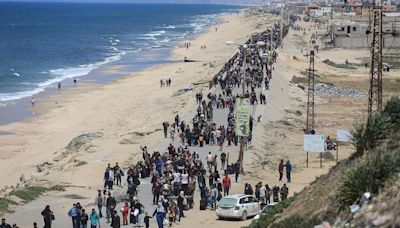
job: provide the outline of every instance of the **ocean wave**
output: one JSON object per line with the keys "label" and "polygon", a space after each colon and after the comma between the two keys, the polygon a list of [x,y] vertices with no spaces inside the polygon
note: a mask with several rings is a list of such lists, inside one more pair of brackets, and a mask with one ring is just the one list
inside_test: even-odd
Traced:
{"label": "ocean wave", "polygon": [[149,33],[144,34],[145,37],[152,37],[152,38],[163,35],[166,31],[164,30],[161,30],[157,31],[153,31]]}
{"label": "ocean wave", "polygon": [[19,84],[30,85],[34,85],[37,87],[30,90],[17,92],[7,93],[0,93],[0,102],[4,102],[6,101],[22,99],[22,98],[29,97],[44,91],[46,87],[56,83],[61,82],[67,79],[79,77],[84,76],[103,65],[116,61],[120,60],[125,53],[126,52],[120,52],[109,57],[108,57],[103,61],[91,64],[83,64],[76,67],[62,68],[50,70],[42,73],[48,74],[54,77],[43,82],[37,83],[30,83],[24,82]]}
{"label": "ocean wave", "polygon": [[109,50],[115,52],[119,52],[119,49],[115,47],[110,47]]}
{"label": "ocean wave", "polygon": [[177,26],[169,25],[162,28],[169,29],[175,29],[176,27]]}
{"label": "ocean wave", "polygon": [[166,38],[160,41],[157,42],[159,43],[166,43],[170,42],[170,39],[168,38]]}
{"label": "ocean wave", "polygon": [[56,69],[48,71],[49,74],[55,77],[44,82],[38,84],[39,87],[46,87],[53,84],[60,82],[67,79],[72,78],[84,76],[103,65],[116,61],[120,60],[125,53],[121,52],[116,55],[115,55],[108,57],[103,61],[92,64],[86,64],[80,65],[77,67],[64,68]]}
{"label": "ocean wave", "polygon": [[27,91],[16,92],[8,93],[0,93],[0,102],[4,102],[8,101],[21,99],[26,97],[30,97],[38,93],[43,92],[45,88],[37,88]]}

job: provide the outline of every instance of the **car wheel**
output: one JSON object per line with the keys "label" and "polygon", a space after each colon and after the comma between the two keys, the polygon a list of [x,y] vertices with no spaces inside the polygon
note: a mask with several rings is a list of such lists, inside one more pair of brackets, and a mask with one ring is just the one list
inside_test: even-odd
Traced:
{"label": "car wheel", "polygon": [[241,218],[240,219],[241,221],[245,221],[247,218],[247,213],[245,210],[242,214]]}

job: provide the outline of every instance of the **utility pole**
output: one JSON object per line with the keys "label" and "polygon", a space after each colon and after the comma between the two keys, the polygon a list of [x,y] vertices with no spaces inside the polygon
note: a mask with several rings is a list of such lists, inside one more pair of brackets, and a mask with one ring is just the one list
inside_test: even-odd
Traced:
{"label": "utility pole", "polygon": [[315,128],[314,111],[314,94],[315,94],[314,90],[315,84],[315,76],[314,71],[315,73],[314,64],[314,57],[315,59],[314,51],[312,50],[309,55],[305,55],[310,57],[309,61],[308,78],[308,89],[307,110],[307,116],[306,123],[305,134],[313,134],[315,133],[314,126]]}
{"label": "utility pole", "polygon": [[370,83],[368,105],[368,115],[370,116],[374,113],[382,110],[382,81],[383,59],[382,53],[383,45],[383,23],[382,14],[383,4],[383,0],[380,0],[379,4],[376,2],[379,0],[375,0],[374,5],[371,11],[372,15],[372,19],[370,23],[370,27],[371,31],[367,31],[367,35],[372,32],[372,41],[370,49],[371,54],[370,69],[369,73],[370,79]]}
{"label": "utility pole", "polygon": [[281,15],[280,22],[280,44],[282,47],[283,39],[283,29],[284,23],[283,25],[284,15],[284,1],[282,0],[281,3],[281,13],[280,17]]}
{"label": "utility pole", "polygon": [[[310,50],[310,54],[305,55],[310,58],[309,62],[308,77],[308,95],[307,106],[306,127],[304,131],[305,134],[315,134],[315,130],[314,129],[315,125],[314,112],[314,99],[315,89],[314,91],[315,85],[315,78],[314,71],[315,73],[314,64],[314,59],[315,57],[313,49],[311,52]],[[307,152],[306,163],[306,167],[308,167],[309,159],[309,152]],[[320,154],[320,160],[322,161],[322,154]],[[321,168],[322,166],[322,162],[321,163]]]}

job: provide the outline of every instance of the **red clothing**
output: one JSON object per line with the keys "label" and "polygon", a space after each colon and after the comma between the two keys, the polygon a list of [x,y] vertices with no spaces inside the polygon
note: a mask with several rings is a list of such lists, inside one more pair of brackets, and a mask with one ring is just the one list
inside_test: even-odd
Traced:
{"label": "red clothing", "polygon": [[223,186],[230,186],[231,184],[231,180],[229,176],[225,176],[222,181]]}
{"label": "red clothing", "polygon": [[127,225],[127,219],[129,211],[129,207],[128,206],[124,206],[122,212],[123,220],[123,224],[125,224],[125,220]]}
{"label": "red clothing", "polygon": [[278,168],[279,172],[283,172],[284,166],[284,164],[282,163],[280,163]]}

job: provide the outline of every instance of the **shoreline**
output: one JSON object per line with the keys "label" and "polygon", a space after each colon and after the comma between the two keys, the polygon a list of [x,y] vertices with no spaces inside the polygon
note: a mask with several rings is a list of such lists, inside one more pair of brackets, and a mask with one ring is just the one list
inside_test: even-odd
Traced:
{"label": "shoreline", "polygon": [[[66,91],[69,94],[73,90],[80,92],[86,92],[78,88],[82,84],[91,88],[99,88],[103,85],[111,83],[115,80],[118,80],[129,76],[129,74],[141,72],[156,66],[171,63],[175,63],[184,60],[176,58],[173,53],[175,49],[184,48],[182,44],[186,41],[191,41],[196,39],[196,37],[209,31],[209,27],[224,23],[224,17],[237,14],[246,8],[243,7],[236,12],[221,12],[217,14],[216,20],[207,25],[203,25],[202,29],[198,31],[194,30],[183,37],[171,43],[171,47],[157,47],[150,49],[147,53],[144,49],[138,53],[134,52],[128,53],[121,55],[121,59],[104,64],[84,75],[73,78],[68,78],[61,81],[62,85],[61,91],[56,88],[58,84],[52,84],[46,87],[40,92],[31,96],[0,102],[0,127],[17,122],[28,120],[42,114],[47,111],[33,109],[31,105],[31,97],[35,97],[36,104],[41,101],[48,103],[48,99],[53,99]],[[73,79],[77,79],[77,85],[73,85]],[[136,58],[131,58],[136,55],[140,56]],[[0,137],[2,132],[0,129]],[[117,70],[114,68],[120,68]]]}
{"label": "shoreline", "polygon": [[[74,185],[95,187],[99,184],[96,178],[89,178],[102,172],[102,167],[108,163],[133,159],[139,154],[132,149],[144,144],[149,146],[157,144],[160,133],[151,134],[145,137],[135,138],[133,143],[127,145],[120,142],[132,132],[154,132],[161,127],[162,119],[171,118],[178,113],[186,112],[194,100],[191,93],[174,96],[175,91],[198,81],[208,79],[219,71],[221,67],[211,67],[203,62],[188,63],[176,62],[149,67],[144,71],[131,73],[124,77],[102,86],[97,89],[90,89],[86,92],[68,94],[68,92],[48,99],[47,104],[42,104],[42,108],[48,111],[44,114],[27,120],[0,126],[0,131],[15,133],[11,135],[5,134],[0,136],[0,140],[4,153],[0,154],[0,158],[9,164],[1,168],[1,189],[6,185],[14,185],[21,175],[28,177],[32,175],[37,178],[53,184],[66,183]],[[173,49],[173,55],[183,57],[188,53],[196,59],[205,58],[220,65],[232,56],[237,47],[224,45],[226,40],[233,40],[244,41],[256,29],[254,23],[242,14],[225,15],[225,22],[219,25],[218,37],[212,29],[197,36],[188,51],[184,48]],[[59,162],[54,161],[54,157],[73,139],[79,135],[92,132],[102,132],[104,136],[93,141],[93,146],[89,151],[67,155],[63,161]],[[170,75],[172,79],[172,87],[159,89],[159,80],[166,75]],[[38,173],[36,167],[46,163],[54,165],[44,172]],[[81,167],[75,167],[73,160],[85,161],[89,163]],[[87,174],[91,177],[82,178],[76,175],[78,170]],[[207,51],[199,50],[202,44],[207,44]],[[118,72],[121,65],[110,70],[112,72]],[[195,91],[202,90],[200,85]]]}

